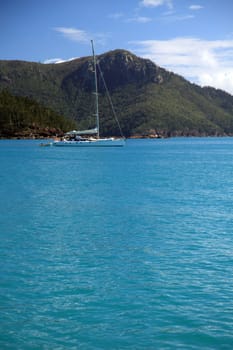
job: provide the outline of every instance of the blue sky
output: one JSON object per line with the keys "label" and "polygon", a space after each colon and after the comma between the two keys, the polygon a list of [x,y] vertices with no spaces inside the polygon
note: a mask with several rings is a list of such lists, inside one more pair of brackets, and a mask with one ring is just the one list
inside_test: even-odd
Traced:
{"label": "blue sky", "polygon": [[187,79],[202,86],[208,85],[220,88],[233,94],[233,1],[227,0],[96,0],[0,0],[0,59],[15,59],[47,63],[66,60],[91,54],[90,38],[94,40],[96,53],[98,54],[118,48],[126,49],[142,57],[149,58],[160,66],[183,76]]}

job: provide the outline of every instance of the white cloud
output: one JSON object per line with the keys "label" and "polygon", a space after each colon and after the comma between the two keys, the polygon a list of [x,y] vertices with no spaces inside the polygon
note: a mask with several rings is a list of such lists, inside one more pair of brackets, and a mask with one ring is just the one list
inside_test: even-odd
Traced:
{"label": "white cloud", "polygon": [[125,21],[128,22],[132,22],[143,23],[147,23],[151,21],[152,19],[148,17],[140,16],[136,16],[131,18],[130,18]]}
{"label": "white cloud", "polygon": [[168,40],[160,41],[156,40],[138,41],[130,43],[134,45],[136,53],[142,56],[150,59],[160,66],[183,76],[187,79],[200,85],[203,86],[207,85],[222,89],[232,94],[233,94],[233,40],[221,40],[209,41],[196,38],[176,38]]}
{"label": "white cloud", "polygon": [[195,18],[195,16],[193,15],[188,14],[182,15],[176,15],[172,13],[166,13],[168,14],[164,14],[166,15],[160,18],[161,21],[170,22],[184,21],[189,20]]}
{"label": "white cloud", "polygon": [[135,11],[135,15],[131,15],[133,16],[128,18],[122,13],[114,13],[107,16],[110,18],[116,20],[121,20],[126,23],[134,22],[139,23],[147,23],[153,20],[151,18],[146,16],[142,16],[138,15],[138,7]]}
{"label": "white cloud", "polygon": [[141,6],[148,7],[156,7],[164,5],[168,6],[169,9],[172,9],[173,7],[173,5],[172,0],[142,0],[140,3]]}
{"label": "white cloud", "polygon": [[108,33],[97,33],[93,34],[86,31],[74,28],[66,27],[57,27],[53,29],[60,33],[66,38],[69,40],[78,42],[84,44],[89,44],[92,39],[97,43],[104,46],[109,35]]}
{"label": "white cloud", "polygon": [[76,59],[79,57],[76,57],[68,59],[67,60],[59,58],[55,58],[47,59],[42,63],[47,64],[57,64],[71,61]]}
{"label": "white cloud", "polygon": [[56,27],[55,30],[60,33],[67,38],[71,40],[83,43],[90,42],[91,39],[89,35],[86,31],[78,29],[72,28],[60,27]]}
{"label": "white cloud", "polygon": [[199,5],[190,5],[189,8],[191,10],[199,10],[203,8],[203,6]]}
{"label": "white cloud", "polygon": [[141,5],[142,5],[146,7],[156,7],[162,5],[163,5],[164,1],[165,0],[143,0],[142,2],[141,0]]}
{"label": "white cloud", "polygon": [[116,20],[121,18],[125,16],[124,15],[123,13],[113,13],[107,16],[110,17],[108,18],[115,19]]}
{"label": "white cloud", "polygon": [[59,63],[63,61],[61,58],[50,58],[52,59],[47,59],[42,63],[46,64],[50,64]]}

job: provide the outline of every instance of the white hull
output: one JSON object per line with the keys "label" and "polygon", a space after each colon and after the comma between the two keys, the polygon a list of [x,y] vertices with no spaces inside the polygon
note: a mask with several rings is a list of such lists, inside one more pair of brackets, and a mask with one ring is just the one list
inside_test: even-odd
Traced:
{"label": "white hull", "polygon": [[124,139],[104,138],[100,139],[86,140],[78,140],[80,141],[70,140],[55,141],[51,144],[54,146],[59,147],[121,147],[125,145],[125,141]]}

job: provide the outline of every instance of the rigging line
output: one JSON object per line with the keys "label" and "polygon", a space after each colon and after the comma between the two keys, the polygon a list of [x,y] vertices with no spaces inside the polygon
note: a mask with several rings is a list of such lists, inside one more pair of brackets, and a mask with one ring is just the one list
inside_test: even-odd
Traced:
{"label": "rigging line", "polygon": [[99,62],[97,60],[97,64],[103,83],[107,93],[107,96],[109,100],[112,110],[114,117],[116,121],[122,138],[124,138],[124,136],[118,119],[117,116],[114,106],[111,99],[110,94],[105,81]]}

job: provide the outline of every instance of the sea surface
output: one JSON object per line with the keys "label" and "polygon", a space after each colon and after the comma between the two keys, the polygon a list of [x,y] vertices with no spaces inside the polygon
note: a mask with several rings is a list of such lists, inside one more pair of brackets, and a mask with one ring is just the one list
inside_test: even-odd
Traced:
{"label": "sea surface", "polygon": [[70,350],[119,350],[224,349],[233,349],[233,138],[173,138],[154,140],[128,140],[125,148],[70,148],[38,147],[41,141],[21,140],[0,140],[0,349],[35,350]]}

